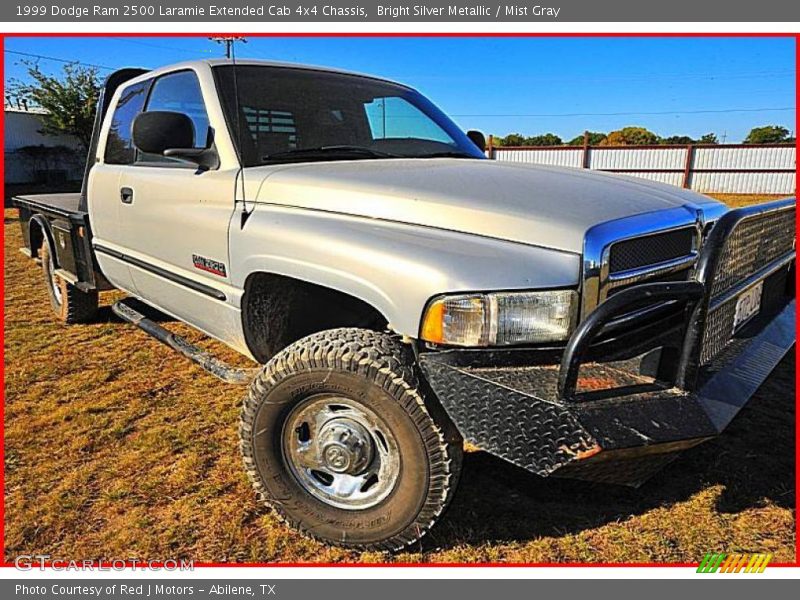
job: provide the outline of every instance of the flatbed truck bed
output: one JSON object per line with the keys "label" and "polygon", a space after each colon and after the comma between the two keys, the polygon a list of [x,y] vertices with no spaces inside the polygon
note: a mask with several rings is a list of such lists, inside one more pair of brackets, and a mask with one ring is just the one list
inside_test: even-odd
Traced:
{"label": "flatbed truck bed", "polygon": [[40,251],[43,242],[47,237],[54,252],[53,260],[56,274],[83,292],[91,292],[111,287],[96,267],[96,263],[91,245],[91,230],[88,213],[81,209],[81,193],[60,193],[14,196],[11,203],[19,208],[20,222],[24,244],[20,252],[36,260],[41,260]]}

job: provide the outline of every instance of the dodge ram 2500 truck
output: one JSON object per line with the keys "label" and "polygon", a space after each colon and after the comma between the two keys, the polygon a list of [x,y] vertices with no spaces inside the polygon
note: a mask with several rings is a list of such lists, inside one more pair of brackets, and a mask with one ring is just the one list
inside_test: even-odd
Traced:
{"label": "dodge ram 2500 truck", "polygon": [[[125,69],[105,82],[81,193],[17,197],[27,254],[41,262],[54,311],[67,324],[90,320],[96,313],[99,291],[117,287],[131,296],[113,306],[116,313],[226,381],[249,385],[239,424],[244,466],[260,498],[293,525],[320,540],[353,547],[397,550],[420,538],[433,526],[453,496],[460,473],[463,439],[534,474],[637,485],[684,450],[720,433],[795,342],[795,201],[791,199],[734,210],[698,193],[637,179],[580,170],[496,162],[485,158],[481,133],[464,133],[425,97],[409,87],[373,77],[314,67],[251,61],[193,61],[150,71]],[[261,365],[252,369],[232,368],[144,316],[142,303],[172,316],[227,344]]]}

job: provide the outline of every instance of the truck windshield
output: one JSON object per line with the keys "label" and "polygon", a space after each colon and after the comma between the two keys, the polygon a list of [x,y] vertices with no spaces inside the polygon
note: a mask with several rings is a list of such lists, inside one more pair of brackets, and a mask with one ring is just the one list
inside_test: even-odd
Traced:
{"label": "truck windshield", "polygon": [[244,166],[325,160],[341,160],[445,157],[484,158],[483,154],[449,118],[421,94],[403,86],[367,77],[296,68],[250,65],[223,65],[213,69],[227,123]]}

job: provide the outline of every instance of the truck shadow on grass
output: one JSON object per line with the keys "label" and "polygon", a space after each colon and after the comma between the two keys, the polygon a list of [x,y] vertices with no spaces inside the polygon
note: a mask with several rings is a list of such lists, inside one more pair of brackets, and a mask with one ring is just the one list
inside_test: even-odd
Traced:
{"label": "truck shadow on grass", "polygon": [[[523,541],[544,536],[560,537],[640,515],[657,508],[688,502],[712,519],[722,513],[735,513],[768,505],[792,510],[795,504],[794,471],[794,400],[795,355],[793,350],[722,435],[686,452],[638,489],[553,478],[538,477],[484,452],[466,453],[460,487],[446,516],[423,544],[423,550],[496,541]],[[698,493],[721,485],[711,506]]]}

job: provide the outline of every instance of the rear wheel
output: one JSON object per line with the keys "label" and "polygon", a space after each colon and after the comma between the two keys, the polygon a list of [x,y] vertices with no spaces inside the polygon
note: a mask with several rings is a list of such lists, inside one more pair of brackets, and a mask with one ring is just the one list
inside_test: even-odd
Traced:
{"label": "rear wheel", "polygon": [[52,250],[46,237],[41,246],[39,254],[42,264],[45,284],[48,292],[52,309],[61,321],[68,324],[89,322],[96,316],[98,309],[98,291],[88,292],[82,291],[55,273],[55,267]]}
{"label": "rear wheel", "polygon": [[367,549],[397,550],[421,538],[432,527],[452,498],[460,471],[463,443],[451,424],[436,410],[430,411],[416,376],[411,351],[391,335],[366,330],[349,328],[320,332],[294,343],[276,355],[253,382],[243,407],[240,429],[241,446],[245,467],[259,496],[293,526],[324,542]]}

